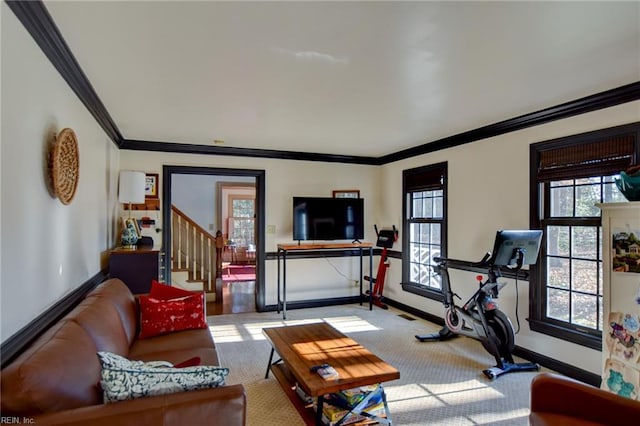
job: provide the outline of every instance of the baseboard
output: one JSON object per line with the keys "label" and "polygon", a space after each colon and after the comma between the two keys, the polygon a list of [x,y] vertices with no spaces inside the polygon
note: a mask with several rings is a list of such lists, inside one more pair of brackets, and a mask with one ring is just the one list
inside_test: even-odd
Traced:
{"label": "baseboard", "polygon": [[[346,297],[326,299],[319,299],[300,301],[287,301],[286,307],[287,311],[291,310],[320,307],[358,303],[362,299],[358,296],[354,296],[352,297]],[[271,305],[265,305],[263,309],[259,312],[266,312],[277,311],[277,305],[273,304]]]}
{"label": "baseboard", "polygon": [[106,270],[104,270],[95,275],[58,301],[52,306],[7,339],[0,345],[1,363],[0,367],[3,368],[20,354],[30,344],[75,307],[86,295],[99,284],[108,278]]}
{"label": "baseboard", "polygon": [[[599,387],[601,382],[601,376],[560,361],[554,359],[530,350],[517,346],[516,345],[513,354],[526,360],[537,363],[544,367],[594,386]],[[391,306],[420,318],[439,325],[444,326],[444,322],[443,318],[434,315],[417,309],[397,301],[385,297],[384,302]]]}

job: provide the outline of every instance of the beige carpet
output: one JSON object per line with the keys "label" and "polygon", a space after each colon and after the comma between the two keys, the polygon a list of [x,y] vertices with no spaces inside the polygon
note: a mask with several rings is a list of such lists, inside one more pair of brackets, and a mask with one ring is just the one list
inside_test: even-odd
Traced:
{"label": "beige carpet", "polygon": [[367,306],[349,305],[288,311],[288,321],[283,321],[281,315],[274,312],[266,313],[236,314],[213,316],[208,318],[217,347],[221,364],[231,369],[227,382],[231,384],[240,383],[245,385],[248,403],[248,426],[304,425],[301,419],[273,376],[264,380],[270,349],[261,332],[262,328],[319,321],[326,321],[367,348],[400,371],[401,379],[384,384],[394,425],[528,425],[530,381],[537,372],[522,372],[507,374],[493,381],[488,380],[481,372],[485,368],[494,365],[495,361],[476,340],[461,337],[445,342],[418,342],[413,335],[439,331],[440,326],[418,319],[411,321],[400,316],[401,312],[391,308],[387,311],[375,307],[371,312]]}

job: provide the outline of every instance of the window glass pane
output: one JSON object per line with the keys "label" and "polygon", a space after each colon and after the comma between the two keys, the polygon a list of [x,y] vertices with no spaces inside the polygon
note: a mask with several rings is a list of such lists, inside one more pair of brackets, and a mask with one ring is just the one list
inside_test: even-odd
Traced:
{"label": "window glass pane", "polygon": [[418,223],[411,223],[410,228],[410,241],[413,242],[418,241],[418,239],[420,228],[420,224]]}
{"label": "window glass pane", "polygon": [[547,254],[554,256],[569,256],[570,251],[569,236],[570,227],[566,226],[547,226]]}
{"label": "window glass pane", "polygon": [[434,199],[433,218],[442,218],[443,216],[443,197],[439,196],[441,197],[437,197]]}
{"label": "window glass pane", "polygon": [[438,247],[441,243],[441,225],[436,223],[430,225],[431,233],[430,243],[434,245],[438,245]]}
{"label": "window glass pane", "polygon": [[547,260],[547,271],[548,281],[547,285],[560,288],[569,289],[571,280],[569,267],[570,263],[569,259],[550,257]]}
{"label": "window glass pane", "polygon": [[599,185],[589,185],[576,187],[576,216],[583,217],[598,217],[600,214],[600,209],[594,205],[601,202],[601,186]]}
{"label": "window glass pane", "polygon": [[416,198],[414,194],[413,205],[413,207],[411,215],[411,217],[418,218],[424,217],[423,216],[423,206],[422,199],[420,198]]}
{"label": "window glass pane", "polygon": [[234,199],[232,202],[232,211],[233,217],[253,217],[254,211],[254,199]]}
{"label": "window glass pane", "polygon": [[574,182],[572,179],[568,179],[568,180],[555,181],[551,182],[551,187],[566,186],[572,186]]}
{"label": "window glass pane", "polygon": [[573,187],[560,187],[551,189],[550,206],[551,217],[569,217],[573,216],[573,201],[574,203],[573,194]]}
{"label": "window glass pane", "polygon": [[575,324],[591,328],[597,328],[597,309],[598,299],[596,296],[580,294],[574,294],[572,301],[572,315],[571,322]]}
{"label": "window glass pane", "polygon": [[603,186],[603,202],[625,202],[627,201],[623,194],[620,192],[615,183],[608,183]]}
{"label": "window glass pane", "polygon": [[572,257],[591,259],[597,259],[598,254],[597,235],[598,228],[594,227],[589,227],[575,226],[571,228],[572,232]]}
{"label": "window glass pane", "polygon": [[429,218],[433,217],[433,202],[431,197],[427,198],[423,198],[423,214],[421,217],[425,218]]}
{"label": "window glass pane", "polygon": [[569,321],[570,296],[570,292],[565,290],[553,289],[548,289],[547,314],[548,317],[564,321]]}
{"label": "window glass pane", "polygon": [[601,177],[590,177],[586,178],[576,179],[575,182],[576,185],[591,184],[599,184],[601,181]]}
{"label": "window glass pane", "polygon": [[598,289],[597,283],[598,273],[596,261],[572,260],[572,290],[594,294],[596,294]]}
{"label": "window glass pane", "polygon": [[[410,281],[416,283],[420,284],[421,282],[420,275],[421,277],[420,271],[421,273],[421,267],[423,267],[424,266],[419,263],[415,262],[411,262],[410,265]],[[413,253],[414,249],[412,246],[412,251]]]}

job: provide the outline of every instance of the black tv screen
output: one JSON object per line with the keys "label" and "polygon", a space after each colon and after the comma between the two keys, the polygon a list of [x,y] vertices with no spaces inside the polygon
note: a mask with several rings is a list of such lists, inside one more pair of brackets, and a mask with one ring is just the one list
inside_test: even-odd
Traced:
{"label": "black tv screen", "polygon": [[362,240],[364,236],[364,200],[359,198],[293,197],[293,239],[298,241],[305,240]]}

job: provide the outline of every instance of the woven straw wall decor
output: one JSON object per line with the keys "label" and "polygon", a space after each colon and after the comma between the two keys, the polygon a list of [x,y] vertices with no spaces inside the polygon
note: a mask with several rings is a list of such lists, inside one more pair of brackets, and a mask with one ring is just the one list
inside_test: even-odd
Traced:
{"label": "woven straw wall decor", "polygon": [[51,183],[54,195],[58,197],[63,204],[70,204],[76,192],[79,176],[79,155],[77,139],[74,131],[70,128],[64,128],[57,136],[51,147],[49,160],[51,177]]}

